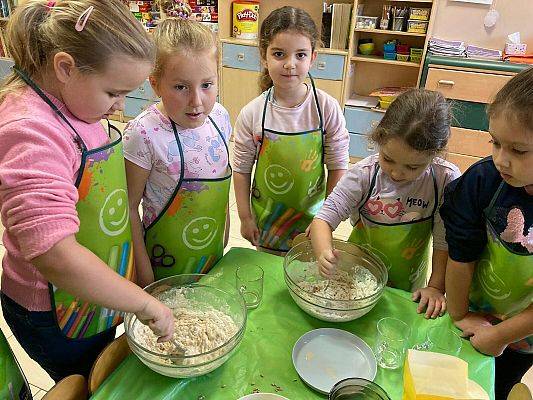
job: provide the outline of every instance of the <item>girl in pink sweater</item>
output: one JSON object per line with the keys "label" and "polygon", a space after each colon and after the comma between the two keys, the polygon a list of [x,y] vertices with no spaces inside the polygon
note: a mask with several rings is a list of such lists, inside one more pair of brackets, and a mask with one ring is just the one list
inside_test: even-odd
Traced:
{"label": "girl in pink sweater", "polygon": [[145,321],[162,340],[168,340],[173,335],[173,316],[169,309],[132,282],[135,276],[133,261],[125,175],[120,134],[110,126],[108,133],[100,123],[101,119],[123,108],[125,94],[139,86],[150,72],[153,59],[153,46],[142,27],[119,0],[42,1],[31,0],[17,7],[7,26],[9,49],[15,62],[14,70],[3,83],[0,98],[0,205],[2,223],[5,227],[3,242],[7,251],[2,262],[1,298],[3,315],[22,347],[57,381],[68,375],[78,373],[87,375],[97,355],[114,337],[114,330],[125,312],[135,313],[140,320]]}

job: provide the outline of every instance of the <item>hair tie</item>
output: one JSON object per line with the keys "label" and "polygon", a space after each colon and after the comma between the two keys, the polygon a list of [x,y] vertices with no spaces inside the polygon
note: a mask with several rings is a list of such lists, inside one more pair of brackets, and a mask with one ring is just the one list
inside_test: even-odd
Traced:
{"label": "hair tie", "polygon": [[75,27],[76,31],[80,32],[84,29],[89,18],[91,14],[94,9],[94,6],[90,6],[80,15],[76,23]]}

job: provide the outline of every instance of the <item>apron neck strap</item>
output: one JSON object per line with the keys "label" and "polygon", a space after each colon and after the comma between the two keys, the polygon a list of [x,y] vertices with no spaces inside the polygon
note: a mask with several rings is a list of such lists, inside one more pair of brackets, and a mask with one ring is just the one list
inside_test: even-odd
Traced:
{"label": "apron neck strap", "polygon": [[84,142],[68,119],[64,115],[51,100],[39,87],[26,73],[17,66],[14,66],[13,69],[18,76],[31,88],[32,88],[47,105],[71,128],[75,134],[78,142],[84,152],[88,150]]}
{"label": "apron neck strap", "polygon": [[180,139],[178,134],[176,125],[174,121],[169,117],[173,131],[177,144],[180,157],[180,174],[179,181],[177,186],[179,187],[180,186],[184,176],[185,165],[184,159],[184,155]]}
{"label": "apron neck strap", "polygon": [[434,206],[432,214],[432,218],[433,217],[437,211],[439,202],[439,198],[438,187],[434,169],[432,164],[430,164],[430,170],[433,182],[434,190]]}
{"label": "apron neck strap", "polygon": [[[323,129],[323,117],[319,102],[315,84],[313,79],[310,73],[308,73],[309,79],[310,77],[311,87],[319,119],[319,125],[318,129],[324,134]],[[265,124],[266,114],[268,102],[272,97],[272,93],[273,87],[270,87],[267,92],[263,108],[261,127],[261,141],[263,140],[265,129]]]}
{"label": "apron neck strap", "polygon": [[498,187],[491,200],[486,210],[487,217],[493,208],[495,203],[501,192],[502,191],[505,184],[505,181],[502,180],[502,181]]}

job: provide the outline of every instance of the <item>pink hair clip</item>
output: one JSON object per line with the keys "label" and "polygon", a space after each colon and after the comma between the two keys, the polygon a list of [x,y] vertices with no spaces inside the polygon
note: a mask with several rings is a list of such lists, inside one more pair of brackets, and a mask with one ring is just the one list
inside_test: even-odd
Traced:
{"label": "pink hair clip", "polygon": [[90,6],[81,14],[76,23],[75,27],[76,31],[80,32],[84,29],[89,18],[91,14],[94,9],[94,6]]}
{"label": "pink hair clip", "polygon": [[55,7],[56,3],[56,1],[48,1],[46,5],[46,7],[50,9],[50,10]]}

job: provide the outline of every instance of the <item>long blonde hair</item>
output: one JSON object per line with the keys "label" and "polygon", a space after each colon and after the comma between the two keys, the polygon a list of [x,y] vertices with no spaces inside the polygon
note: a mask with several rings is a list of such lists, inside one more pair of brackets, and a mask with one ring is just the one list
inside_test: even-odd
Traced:
{"label": "long blonde hair", "polygon": [[[127,7],[119,0],[65,0],[53,2],[45,0],[29,0],[16,8],[7,25],[7,48],[17,67],[26,72],[30,78],[38,78],[49,68],[54,56],[59,52],[66,52],[74,58],[77,68],[84,73],[98,73],[103,71],[111,56],[124,55],[139,60],[152,62],[154,57],[154,46],[141,24],[135,19]],[[13,71],[4,81],[0,89],[0,104],[7,94],[25,86],[24,82]],[[76,30],[76,25],[81,15],[91,7],[94,7],[81,31]]]}
{"label": "long blonde hair", "polygon": [[161,77],[166,62],[169,57],[178,53],[198,53],[213,50],[216,62],[218,55],[218,47],[215,34],[207,27],[200,23],[195,21],[178,18],[167,18],[158,25],[154,33],[154,40],[156,47],[156,60],[154,69],[151,75],[157,80]]}

